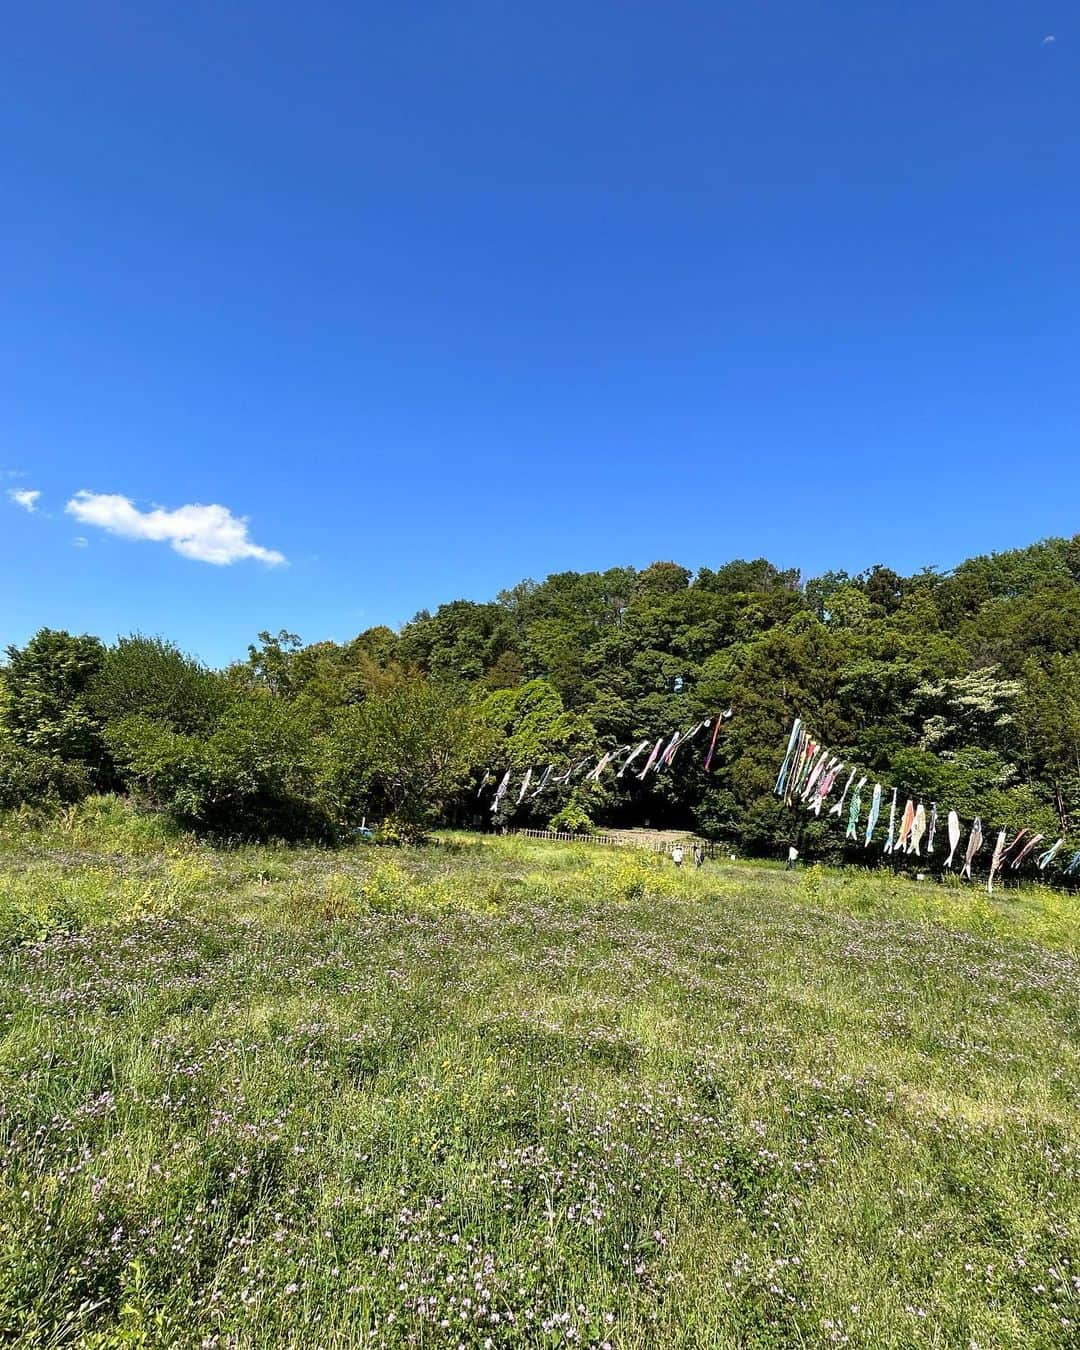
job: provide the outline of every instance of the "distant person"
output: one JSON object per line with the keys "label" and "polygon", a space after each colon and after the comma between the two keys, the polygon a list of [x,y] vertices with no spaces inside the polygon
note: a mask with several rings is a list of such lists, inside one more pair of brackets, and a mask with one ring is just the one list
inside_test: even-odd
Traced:
{"label": "distant person", "polygon": [[787,871],[794,870],[798,856],[798,849],[794,846],[789,846],[787,861],[785,869]]}
{"label": "distant person", "polygon": [[677,844],[672,850],[672,859],[675,866],[680,868],[683,862],[684,854],[682,846]]}
{"label": "distant person", "polygon": [[703,847],[699,845],[695,845],[693,852],[693,856],[695,868],[700,868],[703,864],[705,856]]}

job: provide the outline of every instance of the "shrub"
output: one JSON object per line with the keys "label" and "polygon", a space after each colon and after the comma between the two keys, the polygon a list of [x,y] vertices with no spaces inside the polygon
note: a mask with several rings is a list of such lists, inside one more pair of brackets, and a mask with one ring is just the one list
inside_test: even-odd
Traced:
{"label": "shrub", "polygon": [[65,762],[56,757],[31,750],[0,737],[0,811],[23,805],[51,807],[78,801],[90,791],[90,775],[84,763]]}
{"label": "shrub", "polygon": [[7,663],[3,670],[4,720],[12,743],[49,760],[81,765],[91,781],[106,781],[110,774],[102,743],[100,721],[92,706],[88,692],[101,667],[104,649],[98,638],[42,629],[22,648],[7,647]]}
{"label": "shrub", "polygon": [[140,714],[182,733],[209,733],[225,708],[227,695],[225,678],[209,670],[167,640],[136,635],[122,638],[104,653],[102,664],[91,686],[90,701],[98,716],[107,724]]}
{"label": "shrub", "polygon": [[494,737],[480,717],[478,709],[457,690],[412,677],[338,714],[326,743],[327,753],[322,781],[337,818],[343,822],[357,819],[362,811],[386,818],[386,833],[414,842],[440,821],[447,802],[460,790],[474,767],[489,753]]}
{"label": "shrub", "polygon": [[375,843],[385,846],[399,847],[423,842],[427,837],[427,832],[423,826],[407,819],[402,819],[395,815],[385,817],[374,832],[372,838]]}
{"label": "shrub", "polygon": [[594,824],[581,805],[572,800],[549,820],[548,828],[554,831],[581,834],[591,834],[595,832]]}
{"label": "shrub", "polygon": [[207,739],[183,734],[141,715],[126,717],[108,729],[108,742],[127,787],[151,805],[168,812],[180,825],[221,837],[244,839],[330,839],[334,826],[318,788],[317,761],[320,747],[303,715],[292,705],[264,694],[235,694],[213,733]]}

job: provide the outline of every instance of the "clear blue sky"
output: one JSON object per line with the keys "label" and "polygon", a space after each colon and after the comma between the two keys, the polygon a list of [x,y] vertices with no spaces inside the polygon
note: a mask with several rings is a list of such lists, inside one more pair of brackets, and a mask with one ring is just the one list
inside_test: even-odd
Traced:
{"label": "clear blue sky", "polygon": [[21,641],[42,624],[99,632],[163,632],[215,663],[238,655],[260,627],[338,638],[458,596],[485,599],[522,577],[671,558],[693,567],[761,553],[806,573],[883,561],[904,570],[1080,530],[1080,16],[1074,4],[728,0],[724,3],[317,3],[57,4],[9,8],[0,56],[0,470],[0,642]]}

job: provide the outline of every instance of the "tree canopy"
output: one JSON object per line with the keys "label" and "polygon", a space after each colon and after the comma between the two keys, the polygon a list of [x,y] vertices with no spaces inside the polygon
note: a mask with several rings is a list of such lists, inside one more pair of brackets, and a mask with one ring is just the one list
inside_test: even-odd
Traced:
{"label": "tree canopy", "polygon": [[392,820],[408,834],[441,822],[491,821],[481,783],[633,744],[734,707],[709,773],[689,751],[675,771],[639,782],[635,775],[508,795],[497,819],[533,824],[570,819],[688,826],[756,848],[772,847],[791,830],[770,791],[789,724],[797,713],[848,760],[950,806],[1008,825],[1072,830],[1080,812],[1080,536],[967,560],[946,576],[927,568],[907,577],[881,564],[855,576],[836,570],[806,579],[761,557],[692,571],[673,561],[520,581],[489,601],[451,600],[394,630],[373,627],[345,643],[312,643],[286,631],[260,633],[246,660],[222,671],[209,671],[162,637],[135,635],[113,642],[44,629],[0,666],[0,805],[71,800],[84,792],[111,788],[127,792],[197,828],[229,834],[332,838],[363,818]]}

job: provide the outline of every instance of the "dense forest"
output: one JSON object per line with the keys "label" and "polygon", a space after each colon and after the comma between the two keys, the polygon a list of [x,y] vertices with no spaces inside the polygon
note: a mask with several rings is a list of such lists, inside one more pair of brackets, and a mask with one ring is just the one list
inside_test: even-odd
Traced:
{"label": "dense forest", "polygon": [[[214,672],[159,636],[132,635],[108,645],[96,638],[43,629],[0,666],[0,809],[48,810],[91,793],[120,792],[190,828],[225,838],[342,839],[363,819],[380,823],[385,838],[412,838],[435,825],[683,825],[753,852],[788,842],[795,826],[771,790],[793,716],[801,715],[839,755],[948,808],[993,824],[1070,835],[1080,822],[1080,535],[966,561],[945,576],[929,569],[907,577],[880,565],[856,576],[835,572],[805,580],[762,559],[691,572],[673,561],[523,581],[487,603],[457,600],[418,614],[399,631],[375,627],[340,645],[263,632],[244,661]],[[521,773],[663,734],[730,707],[709,773],[697,752],[662,774],[556,785],[521,802],[509,792],[494,819],[480,786],[508,769]],[[802,830],[805,849],[835,854],[844,846],[824,820]]]}

